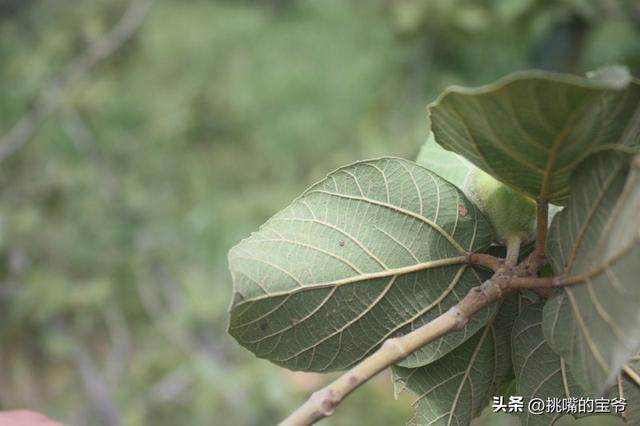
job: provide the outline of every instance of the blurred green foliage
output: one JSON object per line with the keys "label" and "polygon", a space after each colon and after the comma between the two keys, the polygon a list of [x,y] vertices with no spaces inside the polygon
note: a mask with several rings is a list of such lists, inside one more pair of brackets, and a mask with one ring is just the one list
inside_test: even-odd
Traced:
{"label": "blurred green foliage", "polygon": [[[225,251],[313,182],[340,165],[371,156],[392,155],[414,158],[426,133],[425,105],[448,84],[483,84],[517,69],[536,67],[582,73],[605,63],[624,63],[637,74],[640,68],[640,9],[633,1],[445,0],[343,1],[182,1],[158,0],[135,37],[67,90],[53,93],[54,110],[40,121],[32,138],[0,163],[0,409],[23,407],[40,410],[74,425],[273,424],[300,403],[323,378],[292,375],[242,350],[225,332],[231,290]],[[123,0],[1,0],[0,5],[0,136],[36,107],[33,101],[64,73],[67,65],[114,26],[129,3]],[[326,425],[401,424],[411,416],[410,396],[395,402],[388,377],[359,390]],[[499,424],[491,416],[477,424]]]}

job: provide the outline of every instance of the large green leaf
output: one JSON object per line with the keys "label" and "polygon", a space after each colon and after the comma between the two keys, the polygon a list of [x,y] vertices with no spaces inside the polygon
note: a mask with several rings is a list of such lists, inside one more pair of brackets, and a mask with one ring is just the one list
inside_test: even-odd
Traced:
{"label": "large green leaf", "polygon": [[463,188],[466,176],[471,169],[475,167],[462,157],[450,151],[446,150],[436,143],[433,133],[431,131],[427,139],[420,149],[416,162],[437,174],[455,185],[459,188]]}
{"label": "large green leaf", "polygon": [[[487,274],[462,264],[443,266],[447,259],[486,248],[492,240],[490,224],[455,186],[422,167],[402,159],[384,158],[361,162],[339,169],[309,189],[288,207],[273,217],[255,233],[230,251],[229,262],[234,284],[234,295],[231,308],[229,331],[241,344],[259,356],[291,369],[321,371],[347,368],[372,352],[387,338],[409,332],[438,316],[459,301],[470,288],[481,283]],[[476,314],[463,331],[451,334],[423,348],[406,360],[405,365],[421,365],[439,358],[467,339],[487,321],[493,307]]]}
{"label": "large green leaf", "polygon": [[572,179],[572,194],[569,204],[553,221],[548,240],[548,247],[551,266],[556,274],[577,277],[578,285],[567,287],[545,307],[544,333],[552,348],[564,358],[575,373],[576,380],[589,394],[598,394],[612,383],[621,366],[640,349],[640,287],[638,280],[640,273],[640,157],[614,151],[597,154],[585,161],[578,169]]}
{"label": "large green leaf", "polygon": [[415,402],[416,412],[411,424],[416,425],[468,425],[473,418],[479,414],[512,371],[510,341],[512,325],[519,309],[518,296],[514,294],[502,303],[496,315],[487,322],[486,326],[457,348],[436,362],[417,368],[393,367],[394,381],[397,394],[407,388],[419,396]]}
{"label": "large green leaf", "polygon": [[437,142],[445,148],[463,156],[504,183],[536,199],[545,199],[555,203],[564,203],[569,194],[569,179],[574,169],[587,155],[610,144],[636,145],[640,137],[640,84],[632,81],[625,85],[605,78],[592,80],[578,77],[537,71],[516,73],[489,85],[474,89],[454,87],[447,90],[429,108],[432,128]]}
{"label": "large green leaf", "polygon": [[[524,397],[525,404],[534,398],[539,398],[546,402],[548,398],[584,398],[586,394],[575,381],[573,375],[564,359],[555,353],[544,339],[542,327],[543,309],[543,302],[527,306],[517,319],[514,326],[512,347],[514,368],[516,377],[516,389],[514,394]],[[616,383],[603,394],[606,398],[621,397],[627,399],[627,408],[623,413],[626,420],[629,424],[638,424],[640,420],[640,388],[635,380],[640,370],[639,358],[635,358],[625,367],[626,371],[617,377]],[[526,409],[521,413],[522,426],[545,426],[552,425],[559,418],[566,414],[555,412],[548,412],[533,414]]]}

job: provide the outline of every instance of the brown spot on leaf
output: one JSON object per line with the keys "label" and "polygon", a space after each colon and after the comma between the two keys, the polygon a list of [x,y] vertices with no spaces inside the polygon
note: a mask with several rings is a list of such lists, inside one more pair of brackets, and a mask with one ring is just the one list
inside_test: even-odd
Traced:
{"label": "brown spot on leaf", "polygon": [[468,209],[464,206],[460,205],[459,207],[458,205],[458,212],[461,217],[466,217],[468,214]]}
{"label": "brown spot on leaf", "polygon": [[342,247],[346,246],[345,245],[345,242],[342,240],[339,241],[339,246]]}
{"label": "brown spot on leaf", "polygon": [[291,318],[290,321],[291,325],[294,326],[298,325],[300,322],[300,320],[295,318]]}
{"label": "brown spot on leaf", "polygon": [[354,386],[358,383],[358,379],[357,377],[352,375],[352,376],[349,377],[349,383],[353,386]]}
{"label": "brown spot on leaf", "polygon": [[265,322],[260,325],[260,330],[264,332],[265,331],[266,331],[268,327],[268,323]]}

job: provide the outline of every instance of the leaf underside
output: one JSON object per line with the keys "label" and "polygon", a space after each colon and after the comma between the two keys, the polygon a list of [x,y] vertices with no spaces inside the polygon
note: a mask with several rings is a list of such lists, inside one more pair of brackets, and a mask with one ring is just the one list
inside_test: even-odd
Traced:
{"label": "leaf underside", "polygon": [[[555,274],[571,278],[581,285],[563,287],[549,302],[522,307],[532,301],[516,294],[475,314],[462,331],[448,334],[413,353],[393,368],[396,389],[409,389],[417,393],[415,425],[467,425],[515,371],[516,394],[529,398],[600,396],[620,396],[630,401],[624,418],[633,424],[640,423],[640,316],[638,312],[640,264],[640,154],[640,84],[620,79],[587,79],[542,72],[517,73],[494,84],[476,89],[451,88],[429,107],[433,132],[419,153],[418,164],[398,158],[383,158],[359,162],[337,170],[312,187],[229,252],[229,263],[235,290],[230,310],[229,333],[254,354],[290,369],[321,372],[349,368],[371,354],[388,338],[406,334],[441,315],[489,276],[488,271],[465,264],[465,253],[486,251],[494,239],[490,223],[460,190],[472,162],[506,184],[533,198],[567,206],[552,221],[547,244],[549,261]],[[523,413],[524,425],[552,425],[559,417],[551,413],[535,416]]]}
{"label": "leaf underside", "polygon": [[393,368],[396,395],[405,389],[409,389],[418,396],[415,403],[416,413],[410,424],[417,426],[429,425],[433,426],[468,425],[482,410],[490,398],[509,376],[512,371],[510,341],[512,324],[519,311],[519,296],[514,294],[502,303],[496,315],[489,320],[486,325],[471,338],[441,359],[428,365],[413,369],[398,367]]}
{"label": "leaf underside", "polygon": [[[234,284],[234,296],[230,312],[229,332],[244,346],[260,357],[294,370],[323,371],[347,368],[367,356],[389,337],[407,333],[440,315],[460,300],[472,287],[480,284],[487,276],[486,271],[476,270],[465,264],[439,265],[438,261],[459,257],[466,251],[481,251],[492,241],[490,225],[473,204],[454,186],[417,164],[397,158],[383,158],[358,163],[339,169],[314,186],[229,252],[229,262]],[[402,363],[408,366],[422,365],[436,360],[472,336],[488,319],[496,308],[490,306],[474,317],[463,331],[450,334],[422,348]]]}
{"label": "leaf underside", "polygon": [[551,266],[556,274],[579,277],[579,285],[565,287],[558,296],[549,301],[544,310],[544,333],[552,348],[563,357],[572,370],[579,385],[589,394],[597,395],[613,383],[620,369],[640,348],[640,316],[639,312],[640,288],[637,281],[640,274],[640,222],[638,214],[640,210],[640,157],[616,152],[606,152],[592,156],[580,166],[572,180],[572,195],[568,206],[556,216],[551,226],[548,241],[548,248]]}
{"label": "leaf underside", "polygon": [[538,200],[545,200],[558,204],[565,204],[570,192],[569,179],[576,166],[588,155],[611,144],[633,146],[639,144],[640,120],[640,84],[632,82],[621,88],[606,82],[544,72],[520,72],[507,77],[493,84],[475,89],[452,87],[429,107],[432,128],[437,142],[445,148],[461,155],[502,182]]}
{"label": "leaf underside", "polygon": [[[542,327],[544,303],[537,303],[526,307],[516,320],[513,329],[512,349],[513,353],[513,361],[516,378],[516,387],[515,394],[524,397],[525,404],[533,398],[540,398],[545,401],[549,398],[585,398],[587,395],[577,383],[564,358],[556,354],[544,339]],[[640,370],[640,358],[634,357],[625,367],[626,371],[617,376],[614,385],[604,391],[602,395],[607,398],[621,397],[627,399],[627,407],[623,414],[624,419],[631,425],[640,423],[640,384],[636,381]],[[522,426],[551,426],[564,414],[549,412],[534,415],[525,409],[520,415]]]}

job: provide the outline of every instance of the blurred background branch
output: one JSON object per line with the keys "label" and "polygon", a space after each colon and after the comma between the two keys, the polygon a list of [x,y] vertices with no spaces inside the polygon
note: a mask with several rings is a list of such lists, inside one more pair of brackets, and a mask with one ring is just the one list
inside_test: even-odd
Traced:
{"label": "blurred background branch", "polygon": [[11,155],[29,140],[41,122],[55,107],[66,90],[67,91],[99,63],[111,55],[123,45],[139,29],[152,5],[154,0],[132,0],[122,16],[109,33],[100,38],[90,45],[85,52],[72,60],[60,77],[55,80],[46,88],[31,102],[32,106],[30,110],[20,118],[14,126],[0,140],[0,162],[4,160]]}

